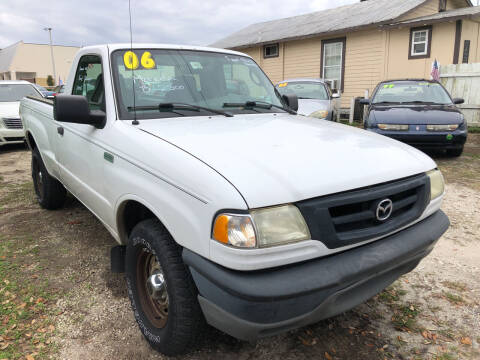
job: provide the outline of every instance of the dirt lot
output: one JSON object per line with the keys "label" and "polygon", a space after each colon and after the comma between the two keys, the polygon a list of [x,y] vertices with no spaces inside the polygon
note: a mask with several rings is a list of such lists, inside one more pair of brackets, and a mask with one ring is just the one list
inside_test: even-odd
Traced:
{"label": "dirt lot", "polygon": [[[98,220],[77,201],[71,198],[63,210],[51,212],[42,210],[35,202],[30,175],[30,153],[23,147],[0,148],[0,359],[38,359],[42,358],[81,359],[158,359],[163,357],[151,350],[138,331],[130,308],[123,276],[109,273],[109,251],[114,241]],[[346,313],[318,324],[254,343],[241,342],[212,329],[206,335],[202,345],[184,358],[189,359],[328,359],[480,359],[480,134],[472,134],[464,154],[459,160],[434,155],[447,180],[447,194],[443,207],[453,224],[430,256],[413,272],[404,276],[386,290],[368,302]]]}

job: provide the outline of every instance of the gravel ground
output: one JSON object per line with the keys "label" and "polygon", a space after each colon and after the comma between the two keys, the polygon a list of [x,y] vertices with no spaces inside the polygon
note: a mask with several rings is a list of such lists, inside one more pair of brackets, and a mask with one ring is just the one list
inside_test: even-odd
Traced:
{"label": "gravel ground", "polygon": [[[457,160],[434,155],[446,178],[447,192],[443,207],[453,224],[429,256],[412,272],[402,277],[378,296],[346,313],[314,325],[253,343],[238,341],[213,329],[209,330],[198,349],[194,349],[183,359],[303,359],[307,358],[330,359],[480,359],[480,135],[471,135],[464,155]],[[55,295],[55,302],[49,303],[51,320],[56,329],[45,357],[67,359],[163,359],[161,355],[153,351],[142,337],[134,320],[127,295],[124,276],[109,272],[109,251],[114,241],[98,220],[77,201],[71,198],[64,209],[51,212],[40,209],[35,202],[30,182],[30,153],[23,147],[0,147],[0,232],[2,241],[16,241],[16,247],[27,246],[20,239],[29,238],[34,240],[29,246],[36,249],[30,257],[11,261],[22,261],[22,276],[34,272],[41,278],[49,280],[49,291]],[[15,354],[14,358],[25,358],[26,354]]]}

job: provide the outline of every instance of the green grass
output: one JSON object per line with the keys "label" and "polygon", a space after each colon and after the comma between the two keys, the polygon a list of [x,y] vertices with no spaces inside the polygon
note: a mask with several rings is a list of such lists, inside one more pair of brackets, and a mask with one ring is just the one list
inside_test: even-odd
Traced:
{"label": "green grass", "polygon": [[471,133],[480,133],[480,127],[474,126],[470,126],[472,127],[468,127],[468,132]]}
{"label": "green grass", "polygon": [[454,360],[459,358],[457,357],[456,357],[449,353],[443,353],[435,356],[435,360]]}
{"label": "green grass", "polygon": [[463,292],[467,289],[466,284],[459,282],[445,281],[441,283],[448,288],[454,290],[461,292]]}
{"label": "green grass", "polygon": [[447,300],[452,303],[457,305],[465,303],[465,301],[461,296],[448,292],[444,292],[444,295]]}
{"label": "green grass", "polygon": [[395,302],[400,300],[400,297],[405,295],[406,293],[407,292],[401,289],[397,289],[392,286],[390,286],[378,295],[378,299],[382,302],[387,304],[391,304]]}
{"label": "green grass", "polygon": [[416,319],[419,313],[419,310],[417,306],[412,304],[397,306],[392,317],[392,322],[394,326],[397,330],[408,331],[415,331],[417,327],[416,324]]}
{"label": "green grass", "polygon": [[40,276],[26,270],[26,265],[21,263],[24,259],[22,251],[17,251],[32,242],[31,238],[21,236],[10,237],[0,236],[0,359],[19,359],[36,352],[35,360],[47,358],[56,350],[51,338],[55,335],[55,329],[52,324],[54,313],[53,309],[57,296],[50,290],[48,281],[39,281]]}
{"label": "green grass", "polygon": [[9,184],[2,186],[6,191],[0,198],[0,211],[6,206],[13,203],[17,204],[21,202],[21,203],[32,204],[35,200],[35,195],[32,182],[28,182],[20,184]]}

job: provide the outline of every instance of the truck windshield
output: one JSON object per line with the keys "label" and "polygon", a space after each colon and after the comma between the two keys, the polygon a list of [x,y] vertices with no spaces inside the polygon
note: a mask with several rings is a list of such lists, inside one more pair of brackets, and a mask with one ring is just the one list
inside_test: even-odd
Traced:
{"label": "truck windshield", "polygon": [[300,99],[309,99],[328,100],[329,96],[325,87],[324,83],[314,82],[300,82],[284,82],[277,85],[277,89],[282,95],[287,94],[295,94]]}
{"label": "truck windshield", "polygon": [[397,81],[380,84],[372,100],[372,104],[385,103],[413,103],[446,104],[452,104],[450,97],[444,88],[439,83],[424,81]]}
{"label": "truck windshield", "polygon": [[[244,56],[203,51],[149,49],[116,50],[112,54],[112,64],[118,111],[120,119],[133,119],[134,107],[136,111],[136,117],[142,119],[186,116],[197,116],[212,115],[207,111],[185,107],[184,109],[162,106],[162,111],[158,110],[158,104],[186,104],[233,113],[281,112],[283,106],[280,95],[275,89],[271,82],[253,60]],[[274,106],[251,107],[242,105],[248,102],[266,103]],[[239,106],[227,108],[223,105],[233,103]],[[135,94],[135,108],[134,104],[133,94]]]}
{"label": "truck windshield", "polygon": [[0,84],[0,102],[16,102],[27,96],[40,96],[33,86],[28,84]]}

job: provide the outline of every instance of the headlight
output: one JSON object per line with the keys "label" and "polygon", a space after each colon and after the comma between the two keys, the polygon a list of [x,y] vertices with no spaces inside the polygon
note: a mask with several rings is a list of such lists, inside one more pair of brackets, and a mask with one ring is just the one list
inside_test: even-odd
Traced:
{"label": "headlight", "polygon": [[402,131],[405,131],[409,129],[409,125],[395,124],[379,124],[376,126],[382,130]]}
{"label": "headlight", "polygon": [[320,111],[316,111],[310,114],[309,117],[312,117],[320,119],[325,119],[328,115],[328,110],[318,110]]}
{"label": "headlight", "polygon": [[252,210],[249,215],[219,214],[215,220],[213,231],[213,239],[228,245],[244,248],[260,248],[290,243],[310,239],[310,233],[303,217],[297,207],[289,205],[275,207],[256,210]]}
{"label": "headlight", "polygon": [[216,240],[227,245],[244,248],[256,248],[256,240],[255,231],[251,217],[247,215],[219,214],[215,220],[212,237]]}
{"label": "headlight", "polygon": [[427,130],[430,131],[452,131],[456,130],[459,126],[458,124],[450,124],[446,125],[427,125]]}
{"label": "headlight", "polygon": [[431,199],[432,200],[440,196],[444,193],[444,181],[443,176],[440,170],[432,170],[427,173],[430,179],[430,183]]}

